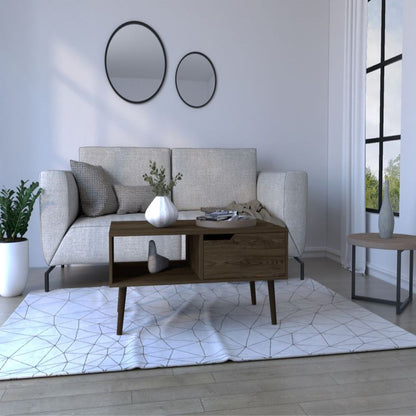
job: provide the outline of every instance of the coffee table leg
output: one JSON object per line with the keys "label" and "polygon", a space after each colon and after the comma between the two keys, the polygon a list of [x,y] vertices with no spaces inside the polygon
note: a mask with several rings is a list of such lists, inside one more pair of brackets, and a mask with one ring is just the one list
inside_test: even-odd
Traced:
{"label": "coffee table leg", "polygon": [[276,310],[275,293],[274,280],[268,280],[268,287],[269,299],[270,307],[271,319],[272,325],[277,325]]}
{"label": "coffee table leg", "polygon": [[122,335],[124,317],[125,305],[127,287],[121,287],[119,288],[118,301],[118,310],[117,331],[117,335]]}
{"label": "coffee table leg", "polygon": [[255,281],[250,281],[250,285],[251,299],[253,305],[256,305],[256,294]]}

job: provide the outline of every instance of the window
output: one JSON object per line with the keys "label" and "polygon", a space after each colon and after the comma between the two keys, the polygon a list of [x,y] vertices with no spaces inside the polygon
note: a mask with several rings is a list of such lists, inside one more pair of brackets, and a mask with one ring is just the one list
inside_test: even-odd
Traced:
{"label": "window", "polygon": [[367,212],[379,212],[382,200],[383,183],[388,178],[390,185],[390,194],[393,210],[397,216],[399,211],[401,115],[401,84],[402,62],[402,16],[403,0],[368,0],[367,47],[366,94],[366,206]]}

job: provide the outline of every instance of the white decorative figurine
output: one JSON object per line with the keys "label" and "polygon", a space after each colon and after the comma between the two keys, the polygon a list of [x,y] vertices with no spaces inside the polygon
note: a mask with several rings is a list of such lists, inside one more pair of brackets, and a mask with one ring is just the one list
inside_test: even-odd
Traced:
{"label": "white decorative figurine", "polygon": [[149,242],[148,261],[148,267],[149,273],[157,273],[169,267],[169,259],[165,257],[158,254],[157,253],[156,246],[154,240],[150,240]]}

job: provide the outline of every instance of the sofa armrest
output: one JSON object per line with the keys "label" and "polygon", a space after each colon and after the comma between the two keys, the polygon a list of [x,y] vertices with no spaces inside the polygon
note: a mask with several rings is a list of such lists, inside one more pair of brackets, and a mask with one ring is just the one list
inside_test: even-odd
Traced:
{"label": "sofa armrest", "polygon": [[266,208],[272,215],[284,221],[288,228],[289,234],[289,257],[298,257],[302,256],[304,250],[306,237],[306,218],[307,204],[308,180],[306,172],[298,171],[290,171],[286,172],[260,172],[257,181],[257,198]]}
{"label": "sofa armrest", "polygon": [[40,175],[40,184],[42,191],[40,198],[40,216],[41,238],[43,253],[46,263],[50,265],[54,255],[60,244],[65,234],[78,215],[79,209],[79,202],[78,189],[73,174],[68,171],[56,171],[43,171]]}

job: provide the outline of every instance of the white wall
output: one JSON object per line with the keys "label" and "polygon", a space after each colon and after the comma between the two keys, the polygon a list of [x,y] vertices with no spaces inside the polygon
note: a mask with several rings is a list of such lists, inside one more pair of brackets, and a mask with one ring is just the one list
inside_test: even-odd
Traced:
{"label": "white wall", "polygon": [[[214,0],[206,1],[184,0],[125,0],[121,2],[110,0],[2,0],[0,19],[0,186],[15,186],[21,178],[35,180],[43,169],[69,169],[69,158],[77,159],[77,148],[87,145],[195,147],[258,147],[259,170],[302,169],[309,173],[309,198],[307,244],[308,249],[326,247],[328,65],[329,0]],[[134,105],[123,101],[114,93],[107,80],[104,68],[104,51],[109,37],[117,26],[128,20],[140,20],[152,26],[159,34],[167,51],[168,68],[164,85],[157,96],[145,104]],[[182,57],[190,51],[201,51],[211,59],[217,71],[218,81],[216,93],[210,104],[202,109],[194,109],[185,105],[177,95],[174,80],[176,66]],[[29,231],[31,266],[45,266],[40,247],[38,210],[33,215]]]}

